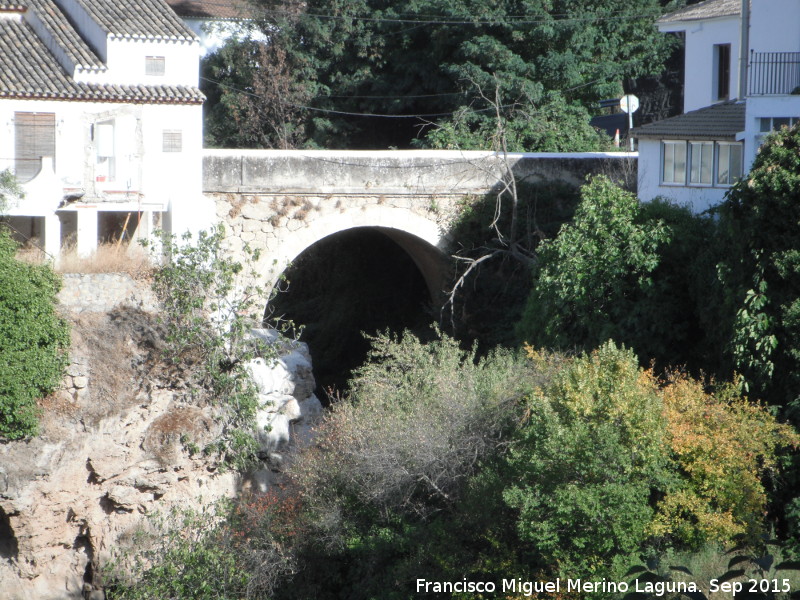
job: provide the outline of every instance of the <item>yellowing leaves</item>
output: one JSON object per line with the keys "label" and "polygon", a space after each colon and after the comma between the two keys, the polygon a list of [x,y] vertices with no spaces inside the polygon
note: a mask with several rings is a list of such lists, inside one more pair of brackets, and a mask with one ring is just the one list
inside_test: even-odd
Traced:
{"label": "yellowing leaves", "polygon": [[714,394],[706,392],[698,381],[679,375],[661,390],[667,427],[667,441],[683,477],[679,489],[669,493],[659,504],[652,532],[661,535],[670,534],[692,545],[708,542],[724,542],[741,533],[752,538],[761,532],[766,501],[762,478],[775,470],[775,455],[779,448],[800,443],[800,438],[789,426],[778,424],[763,406],[749,401],[737,393],[734,385],[726,385]]}
{"label": "yellowing leaves", "polygon": [[[752,540],[762,533],[767,500],[764,479],[776,471],[776,455],[782,448],[800,443],[800,437],[790,426],[779,424],[766,408],[741,396],[737,382],[719,386],[711,392],[700,382],[682,374],[672,373],[667,381],[658,382],[651,371],[639,368],[635,354],[608,342],[591,353],[569,360],[550,386],[534,393],[534,405],[554,411],[563,427],[610,433],[618,439],[618,449],[630,455],[632,468],[641,474],[658,500],[649,503],[654,515],[647,529],[649,535],[669,538],[693,548],[708,543],[727,543],[740,534]],[[538,366],[552,360],[550,356],[526,346],[527,357]],[[551,423],[549,435],[557,437],[558,433]],[[667,473],[656,476],[656,471],[666,467]],[[608,482],[612,477],[608,469],[604,476]]]}

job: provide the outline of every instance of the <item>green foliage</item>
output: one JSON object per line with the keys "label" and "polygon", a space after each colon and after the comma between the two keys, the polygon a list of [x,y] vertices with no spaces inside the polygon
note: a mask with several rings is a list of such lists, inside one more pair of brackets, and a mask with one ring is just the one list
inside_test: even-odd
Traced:
{"label": "green foliage", "polygon": [[[623,79],[658,71],[671,42],[652,25],[661,12],[658,0],[644,0],[633,5],[622,0],[589,1],[537,0],[450,2],[423,0],[414,3],[328,0],[294,1],[259,0],[267,10],[263,28],[285,51],[296,82],[303,82],[309,98],[301,123],[306,129],[308,143],[328,147],[407,147],[413,142],[443,147],[455,144],[487,149],[491,140],[480,135],[494,130],[496,116],[493,104],[498,106],[516,145],[530,151],[568,147],[597,148],[599,138],[586,124],[586,108],[600,99],[620,94]],[[442,129],[420,130],[432,120],[438,120]],[[392,115],[398,118],[381,118],[368,115]],[[424,137],[432,131],[430,142]]]}
{"label": "green foliage", "polygon": [[300,77],[300,67],[283,48],[280,35],[270,34],[270,44],[265,44],[248,38],[233,37],[215,52],[204,57],[201,62],[201,88],[208,98],[204,106],[204,131],[206,145],[210,147],[235,148],[294,148],[306,140],[300,106],[308,102],[307,82]]}
{"label": "green foliage", "polygon": [[[472,107],[462,107],[448,120],[435,127],[423,139],[413,141],[416,146],[444,149],[503,149],[512,152],[579,152],[608,150],[612,149],[610,137],[589,125],[591,115],[583,106],[571,105],[558,95],[552,94],[540,104],[520,104],[502,111],[499,116],[499,128],[497,115],[489,111],[477,112]],[[499,132],[506,138],[501,142]]]}
{"label": "green foliage", "polygon": [[[699,600],[718,597],[723,594],[755,600],[782,600],[794,597],[800,585],[800,563],[786,559],[787,553],[778,540],[764,538],[755,546],[748,548],[741,546],[727,550],[711,543],[692,553],[668,551],[656,555],[648,562],[649,568],[642,565],[633,567],[628,572],[633,590],[635,580],[654,582],[694,582],[700,590],[689,597]],[[621,600],[638,600],[663,597],[664,593],[644,595],[631,592]],[[730,594],[732,588],[720,590],[723,582],[741,586],[735,594]],[[711,591],[711,581],[716,579],[718,587],[715,593]]]}
{"label": "green foliage", "polygon": [[15,259],[17,245],[6,232],[0,230],[0,362],[3,366],[0,370],[0,439],[19,439],[36,434],[38,425],[38,412],[36,401],[51,392],[59,382],[66,364],[69,341],[68,325],[55,313],[56,295],[60,287],[60,280],[48,265],[35,266]]}
{"label": "green foliage", "polygon": [[[743,387],[753,396],[783,407],[785,416],[797,427],[800,423],[800,282],[800,169],[800,126],[785,128],[770,135],[760,149],[747,178],[736,184],[719,210],[726,246],[725,258],[720,265],[720,273],[726,287],[726,317],[733,325],[728,349],[734,368],[742,374]],[[800,500],[797,496],[797,487],[800,482],[800,457],[786,457],[793,466],[787,479],[775,495],[774,505],[779,514],[785,511],[787,535],[796,549],[800,547]]]}
{"label": "green foliage", "polygon": [[12,198],[20,198],[24,196],[24,192],[9,168],[4,170],[0,171],[0,213],[3,213],[9,207],[9,203]]}
{"label": "green foliage", "polygon": [[337,402],[318,429],[315,447],[307,449],[294,463],[294,479],[303,500],[306,537],[298,550],[299,575],[278,597],[349,598],[408,598],[414,578],[427,576],[433,580],[459,579],[468,572],[500,574],[516,561],[513,522],[510,509],[503,504],[496,475],[505,468],[497,461],[523,405],[522,398],[536,384],[549,380],[552,364],[542,368],[508,352],[493,353],[480,361],[446,337],[425,345],[407,332],[400,341],[383,335],[374,339],[370,360],[354,377],[350,396]]}
{"label": "green foliage", "polygon": [[168,598],[176,600],[239,600],[245,597],[251,577],[237,552],[236,541],[230,537],[231,531],[222,525],[222,516],[211,511],[199,513],[175,510],[167,515],[151,514],[145,526],[132,536],[129,547],[123,551],[117,548],[115,560],[105,569],[104,578],[107,584],[106,597],[110,600],[151,600],[155,598]]}
{"label": "green foliage", "polygon": [[727,260],[722,265],[731,302],[737,308],[732,339],[732,353],[736,369],[745,377],[743,381],[751,393],[777,404],[786,404],[797,400],[800,387],[800,233],[797,226],[800,221],[800,126],[789,129],[785,128],[769,136],[760,150],[746,180],[741,181],[733,188],[720,211],[728,242]]}
{"label": "green foliage", "polygon": [[256,445],[253,435],[255,415],[258,408],[258,394],[244,365],[255,356],[273,357],[276,349],[263,344],[257,344],[248,334],[252,328],[259,325],[270,295],[256,283],[259,279],[254,267],[259,254],[245,246],[246,264],[232,259],[223,249],[224,231],[221,226],[209,232],[201,231],[196,240],[188,233],[179,241],[173,237],[164,240],[164,252],[170,259],[154,273],[153,288],[163,307],[163,321],[166,327],[166,340],[165,358],[175,363],[185,361],[202,367],[193,371],[200,401],[204,399],[201,390],[208,391],[212,400],[222,407],[224,424],[222,438],[208,451],[216,451],[237,468],[244,469],[252,462]]}
{"label": "green foliage", "polygon": [[669,232],[662,222],[640,222],[640,206],[636,197],[616,186],[606,177],[596,177],[582,188],[581,200],[572,223],[564,225],[556,238],[544,241],[539,247],[533,289],[517,333],[540,347],[592,349],[612,336],[624,341],[635,339],[641,326],[637,306],[651,291],[653,284],[651,275],[659,263],[658,248],[669,240]]}
{"label": "green foliage", "polygon": [[560,573],[581,576],[606,574],[615,562],[636,552],[648,537],[647,529],[654,513],[650,500],[654,492],[667,489],[675,475],[670,473],[661,402],[653,379],[639,369],[636,357],[632,352],[607,343],[591,354],[580,357],[569,363],[550,385],[537,391],[531,398],[528,418],[508,459],[514,473],[505,492],[506,501],[519,511],[518,527],[521,539],[533,546],[543,563],[556,565]]}

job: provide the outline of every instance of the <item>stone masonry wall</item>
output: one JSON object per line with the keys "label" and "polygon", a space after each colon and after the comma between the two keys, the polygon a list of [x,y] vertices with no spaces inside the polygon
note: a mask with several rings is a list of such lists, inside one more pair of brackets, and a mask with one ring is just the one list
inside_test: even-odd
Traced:
{"label": "stone masonry wall", "polygon": [[58,295],[58,300],[63,307],[74,313],[91,312],[106,312],[122,305],[138,308],[146,312],[156,312],[158,308],[157,300],[148,285],[135,280],[127,274],[117,273],[97,273],[87,274],[69,273],[63,275],[63,284],[62,289]]}

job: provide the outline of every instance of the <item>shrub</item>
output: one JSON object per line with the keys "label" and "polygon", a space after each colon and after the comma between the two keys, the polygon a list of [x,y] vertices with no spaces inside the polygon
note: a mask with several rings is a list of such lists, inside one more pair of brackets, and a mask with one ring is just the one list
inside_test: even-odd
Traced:
{"label": "shrub", "polygon": [[250,578],[242,563],[236,546],[237,540],[231,537],[231,529],[223,525],[222,520],[228,515],[210,510],[199,513],[187,510],[181,511],[176,509],[166,515],[152,514],[142,527],[132,535],[130,548],[124,551],[117,549],[115,560],[106,567],[103,574],[108,586],[106,593],[109,600],[150,600],[156,598],[180,600],[238,600],[244,597]]}
{"label": "shrub", "polygon": [[[616,559],[635,553],[647,538],[647,529],[654,512],[650,501],[653,493],[668,488],[671,477],[664,433],[665,423],[656,383],[649,372],[639,370],[637,356],[608,342],[593,353],[574,359],[555,378],[551,384],[538,390],[531,396],[527,419],[507,459],[514,473],[504,494],[508,504],[518,510],[519,537],[534,548],[543,564],[555,565],[560,572],[586,575],[603,573]],[[541,360],[541,355],[531,352],[533,359]]]}
{"label": "shrub", "polygon": [[660,221],[641,223],[639,202],[636,197],[613,184],[607,177],[597,176],[581,189],[581,200],[572,223],[564,224],[556,238],[544,241],[538,249],[539,261],[534,274],[534,286],[518,328],[518,335],[540,347],[590,350],[612,337],[625,341],[633,337],[643,324],[637,309],[638,302],[647,295],[653,284],[651,274],[659,263],[658,248],[669,239],[669,231]]}
{"label": "shrub", "polygon": [[224,229],[220,226],[208,232],[202,230],[196,238],[187,233],[179,240],[174,237],[164,238],[164,250],[169,260],[154,271],[152,287],[163,307],[163,320],[166,330],[165,358],[175,363],[183,361],[197,364],[198,368],[191,370],[199,399],[215,402],[222,408],[223,436],[206,451],[216,451],[235,467],[244,470],[254,465],[256,441],[253,435],[259,395],[244,364],[255,356],[276,357],[277,348],[252,340],[249,334],[253,327],[261,326],[261,317],[270,297],[269,293],[257,284],[258,276],[254,268],[259,254],[245,245],[244,252],[246,259],[243,264],[229,256],[223,247]]}
{"label": "shrub", "polygon": [[496,352],[478,361],[474,351],[465,352],[448,336],[425,345],[408,332],[400,340],[384,335],[374,338],[368,363],[355,373],[348,398],[335,404],[320,429],[320,444],[323,450],[305,458],[301,466],[301,481],[309,495],[338,504],[334,514],[340,511],[342,502],[347,499],[370,509],[385,519],[394,514],[410,514],[423,517],[456,503],[465,480],[477,470],[480,461],[504,442],[523,398],[535,379],[532,368],[509,352]]}
{"label": "shrub", "polygon": [[800,246],[800,231],[797,226],[800,221],[800,126],[784,129],[770,135],[758,152],[747,179],[736,183],[721,208],[721,222],[730,244],[723,266],[728,294],[737,311],[731,348],[736,369],[743,374],[745,387],[752,393],[774,404],[800,403]]}
{"label": "shrub", "polygon": [[[741,397],[732,383],[709,393],[699,381],[674,373],[669,381],[658,382],[648,370],[641,369],[633,352],[608,342],[593,352],[570,361],[548,386],[538,389],[531,397],[527,418],[506,460],[512,470],[505,493],[506,502],[517,510],[520,538],[533,546],[543,564],[556,564],[562,572],[612,574],[608,569],[621,566],[652,542],[673,544],[682,549],[696,549],[706,544],[729,544],[735,540],[756,544],[766,529],[767,480],[777,474],[777,456],[783,447],[797,444],[800,439],[790,426],[778,424],[768,410]],[[532,359],[542,361],[542,354],[529,350]]]}
{"label": "shrub", "polygon": [[51,392],[59,382],[66,364],[69,332],[66,322],[58,316],[55,309],[56,296],[61,282],[48,265],[37,266],[18,261],[14,256],[18,245],[4,232],[0,232],[0,366],[0,428],[0,438],[17,439],[34,435],[38,427],[38,413],[36,401]]}
{"label": "shrub", "polygon": [[800,437],[789,425],[780,425],[764,407],[743,398],[732,384],[722,385],[714,395],[706,392],[700,383],[677,374],[674,380],[663,389],[664,414],[668,424],[667,439],[682,477],[679,487],[669,492],[658,506],[658,514],[653,524],[653,534],[670,535],[688,547],[695,548],[711,543],[724,543],[738,536],[753,544],[764,534],[767,497],[764,481],[774,477],[777,471],[776,455],[782,448],[800,443]]}

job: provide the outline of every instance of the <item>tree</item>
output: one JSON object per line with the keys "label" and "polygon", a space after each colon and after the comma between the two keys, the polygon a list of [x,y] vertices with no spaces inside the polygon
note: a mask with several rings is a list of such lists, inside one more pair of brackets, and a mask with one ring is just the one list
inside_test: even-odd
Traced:
{"label": "tree", "polygon": [[243,471],[254,465],[257,444],[254,436],[256,413],[259,407],[258,394],[245,363],[257,356],[273,359],[277,354],[276,347],[251,338],[251,329],[262,325],[262,315],[271,295],[255,282],[259,279],[254,266],[259,254],[245,245],[243,249],[246,259],[243,264],[231,258],[223,248],[224,230],[221,225],[209,231],[201,231],[196,238],[188,232],[179,240],[173,236],[163,240],[165,254],[168,258],[154,273],[152,287],[161,303],[166,346],[163,358],[174,364],[183,362],[194,366],[189,370],[195,386],[193,395],[197,401],[214,403],[221,407],[220,419],[223,426],[220,439],[205,451],[218,451],[223,465],[230,464]]}
{"label": "tree", "polygon": [[777,423],[775,418],[761,405],[744,398],[734,384],[718,385],[712,394],[699,382],[680,374],[673,374],[672,379],[662,390],[668,443],[681,473],[680,481],[658,504],[658,514],[650,530],[657,535],[668,535],[690,548],[697,549],[710,542],[723,544],[736,538],[756,546],[766,532],[764,517],[767,506],[766,486],[773,487],[778,475],[778,456],[782,449],[799,444],[800,438],[790,425]]}
{"label": "tree", "polygon": [[720,209],[722,225],[728,241],[727,258],[721,265],[729,292],[729,302],[736,312],[731,348],[735,368],[744,375],[744,383],[753,394],[776,404],[800,403],[800,254],[800,231],[797,226],[800,221],[800,126],[789,129],[783,129],[769,136],[760,150],[747,177],[735,185]]}
{"label": "tree", "polygon": [[268,44],[248,38],[231,38],[216,52],[204,58],[201,64],[202,88],[207,97],[205,108],[205,141],[208,146],[232,148],[268,148],[289,149],[301,145],[306,139],[301,106],[309,101],[308,83],[299,76],[302,71],[297,63],[281,45],[281,37],[274,34]]}
{"label": "tree", "polygon": [[[531,397],[527,418],[507,459],[513,470],[504,494],[507,502],[518,511],[518,527],[521,539],[532,545],[544,564],[555,564],[560,573],[585,576],[606,574],[613,561],[636,553],[648,537],[648,526],[655,512],[650,500],[656,492],[667,489],[671,475],[664,433],[665,421],[655,379],[639,370],[637,356],[608,342],[590,354],[584,355],[567,364],[550,385],[541,388]],[[530,351],[533,361],[543,361],[543,355]]]}
{"label": "tree", "polygon": [[56,312],[56,295],[60,287],[60,280],[48,265],[32,265],[15,259],[17,245],[5,231],[0,231],[0,363],[4,366],[0,370],[0,439],[18,439],[34,435],[38,429],[38,416],[37,399],[44,397],[58,385],[66,365],[69,342],[69,328]]}
{"label": "tree", "polygon": [[[800,438],[790,426],[779,424],[766,408],[743,397],[732,383],[713,387],[676,372],[660,381],[640,367],[635,353],[608,342],[591,352],[565,362],[549,384],[539,387],[530,397],[528,410],[506,460],[512,470],[505,479],[505,500],[518,511],[517,527],[522,541],[532,545],[543,564],[556,564],[561,573],[608,575],[653,544],[695,550],[708,543],[725,545],[737,540],[756,546],[769,528],[765,518],[767,492],[777,477],[780,451],[799,442]],[[552,361],[554,356],[528,349],[534,363]]]}
{"label": "tree", "polygon": [[0,172],[0,214],[7,210],[9,203],[12,198],[18,198],[24,196],[24,192],[10,169],[6,169]]}
{"label": "tree", "polygon": [[[647,0],[633,4],[619,0],[590,1],[510,0],[501,2],[424,0],[416,3],[396,2],[321,0],[283,2],[260,0],[267,13],[263,28],[286,51],[289,64],[297,66],[296,80],[306,82],[312,99],[303,119],[309,142],[325,147],[407,147],[412,143],[442,146],[465,141],[483,148],[480,132],[492,130],[495,117],[491,104],[496,81],[504,115],[516,132],[510,149],[538,150],[563,148],[564,133],[596,148],[597,138],[586,129],[586,108],[602,98],[620,94],[622,79],[657,71],[671,43],[652,24],[661,11],[658,0]],[[438,122],[442,129],[425,142],[427,130],[419,127]],[[549,121],[555,116],[561,124],[561,136]]]}
{"label": "tree", "polygon": [[[747,177],[736,184],[719,210],[726,246],[726,255],[719,267],[727,291],[722,322],[729,324],[730,342],[727,349],[734,368],[742,374],[743,387],[753,396],[783,408],[783,414],[797,428],[800,424],[800,280],[800,125],[790,129],[784,128],[768,136],[758,153]],[[796,454],[786,459],[792,466],[789,477],[777,491],[774,503],[778,513],[786,517],[783,530],[796,549],[800,547],[800,498],[796,495],[800,480],[800,458]]]}
{"label": "tree", "polygon": [[639,303],[646,298],[653,284],[651,275],[659,263],[658,249],[669,240],[669,230],[659,221],[641,223],[639,201],[634,195],[616,186],[606,177],[594,177],[581,191],[581,200],[572,222],[564,225],[556,238],[542,242],[537,252],[538,262],[534,269],[534,285],[518,329],[519,336],[541,347],[590,349],[613,337],[628,343],[639,338],[639,331],[643,326],[639,312]]}

